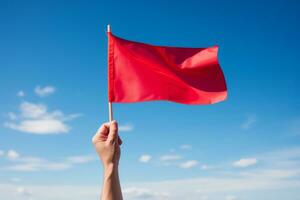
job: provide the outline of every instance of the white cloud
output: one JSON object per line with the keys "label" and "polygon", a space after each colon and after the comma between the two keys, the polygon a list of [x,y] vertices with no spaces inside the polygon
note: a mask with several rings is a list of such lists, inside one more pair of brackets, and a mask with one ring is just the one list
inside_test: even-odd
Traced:
{"label": "white cloud", "polygon": [[148,163],[152,158],[150,155],[146,154],[145,155],[141,155],[139,159],[139,162],[146,163]]}
{"label": "white cloud", "polygon": [[179,147],[182,149],[187,150],[192,148],[192,146],[187,144],[183,144]]}
{"label": "white cloud", "polygon": [[[290,199],[297,199],[299,192],[291,194],[289,193],[289,189],[296,191],[300,191],[300,181],[293,179],[288,180],[280,179],[276,179],[257,176],[255,177],[231,177],[227,175],[220,175],[217,177],[213,177],[186,179],[170,180],[151,182],[127,183],[123,183],[124,187],[123,189],[124,199],[141,200],[145,199],[158,200],[166,199],[179,200],[187,199],[190,200],[197,200],[201,199],[206,200],[221,200],[233,195],[227,195],[237,193],[248,199],[252,199],[251,194],[255,193],[257,198],[254,200],[264,200],[266,199],[278,200],[282,199],[282,195],[276,196],[279,192],[290,195]],[[25,185],[29,189],[36,199],[51,200],[55,199],[59,200],[70,199],[74,200],[91,199],[99,199],[99,190],[100,186],[90,185],[57,185],[42,184],[38,185]],[[15,186],[0,184],[0,199],[14,199],[12,195],[12,191],[15,191]],[[259,197],[259,193],[266,193],[276,195],[268,198],[263,195]],[[49,192],[49,188],[51,188],[51,192]]]}
{"label": "white cloud", "polygon": [[57,171],[66,170],[72,168],[72,165],[67,163],[54,163],[48,162],[50,163],[25,163],[17,164],[5,167],[3,169],[11,171],[29,172],[46,171]]}
{"label": "white cloud", "polygon": [[[300,189],[300,179],[295,179],[296,177],[295,175],[293,179],[287,179],[276,175],[274,176],[264,172],[257,171],[250,175],[242,175],[235,172],[231,173],[218,173],[215,175],[211,175],[199,178],[186,179],[156,182],[141,183],[135,187],[147,188],[151,191],[161,192],[165,192],[170,195],[168,199],[178,200],[182,199],[197,200],[201,199],[201,198],[213,200],[228,199],[238,199],[233,194],[237,192],[240,194],[249,192],[250,193],[266,190],[268,191],[272,190],[276,191],[281,190],[287,190],[291,188],[297,189],[296,188]],[[266,198],[255,198],[258,199],[263,200]],[[272,197],[267,199],[273,199]],[[252,198],[246,198],[249,199],[254,199]]]}
{"label": "white cloud", "polygon": [[0,157],[3,156],[4,156],[5,152],[2,150],[0,150]]}
{"label": "white cloud", "polygon": [[225,200],[236,200],[237,199],[236,196],[232,195],[229,195],[225,197]]}
{"label": "white cloud", "polygon": [[32,196],[33,195],[32,191],[29,190],[23,187],[18,187],[17,190],[16,189],[18,195],[25,196],[25,197]]}
{"label": "white cloud", "polygon": [[2,168],[0,168],[4,170],[15,171],[29,172],[42,171],[58,171],[65,170],[69,169],[73,167],[73,164],[65,160],[61,161],[47,161],[49,160],[33,157],[23,157],[16,160],[16,162],[9,165],[5,166]]}
{"label": "white cloud", "polygon": [[[227,170],[221,169],[214,174],[209,172],[204,176],[188,179],[184,179],[131,183],[123,182],[124,190],[124,199],[141,200],[145,199],[158,200],[165,199],[180,200],[184,199],[191,200],[223,200],[231,196],[240,199],[247,199],[264,200],[266,199],[279,200],[283,199],[283,195],[288,194],[291,200],[298,199],[300,192],[300,171],[299,167],[300,151],[299,147],[276,151],[268,152],[253,156],[258,159],[260,163],[259,168],[246,168],[241,173],[234,170],[230,172]],[[38,185],[25,185],[34,195],[35,199],[51,200],[55,199],[60,200],[70,199],[74,200],[91,199],[99,199],[99,190],[100,186],[90,185],[45,185],[42,184]],[[9,184],[0,184],[0,199],[16,199],[12,194],[15,192],[15,185]],[[49,188],[51,188],[51,192],[49,194]]]}
{"label": "white cloud", "polygon": [[190,160],[179,164],[179,167],[185,169],[193,168],[194,167],[198,165],[198,161],[194,160]]}
{"label": "white cloud", "polygon": [[202,195],[204,196],[200,196],[200,200],[209,200],[208,196],[206,195]]}
{"label": "white cloud", "polygon": [[257,159],[255,158],[243,158],[239,160],[234,162],[233,165],[234,167],[238,167],[243,168],[251,166],[256,164],[257,163]]}
{"label": "white cloud", "polygon": [[242,126],[241,124],[242,129],[246,130],[251,128],[256,122],[257,121],[257,117],[254,115],[249,115],[246,119],[242,124]]}
{"label": "white cloud", "polygon": [[160,157],[160,161],[166,161],[164,162],[173,161],[180,160],[181,158],[181,156],[173,154],[171,155],[164,155]]}
{"label": "white cloud", "polygon": [[26,156],[20,156],[16,151],[12,150],[10,150],[7,154],[8,159],[12,162],[1,168],[0,169],[4,170],[17,171],[33,171],[31,172],[38,171],[55,171],[66,170],[71,168],[77,165],[79,165],[92,162],[92,161],[96,160],[94,156],[90,155],[84,155],[72,156],[53,160],[49,160],[42,158],[38,157]]}
{"label": "white cloud", "polygon": [[7,158],[10,160],[17,160],[20,156],[17,152],[13,150],[9,150],[7,153]]}
{"label": "white cloud", "polygon": [[48,96],[52,94],[56,91],[55,87],[51,86],[39,87],[41,86],[36,86],[35,91],[36,94],[41,97],[45,97]]}
{"label": "white cloud", "polygon": [[25,92],[21,90],[17,93],[17,96],[22,97],[26,96],[25,95]]}
{"label": "white cloud", "polygon": [[[283,196],[277,194],[289,194],[288,200],[297,199],[300,193],[300,180],[290,180],[274,179],[262,177],[232,177],[219,175],[219,177],[214,177],[172,180],[132,183],[123,183],[124,187],[123,189],[124,199],[141,200],[145,199],[156,200],[170,199],[175,200],[223,200],[227,197],[237,193],[245,199],[266,200],[264,199],[281,200]],[[99,199],[99,185],[75,185],[40,184],[38,185],[26,185],[26,187],[33,194],[35,199],[50,200],[54,199],[58,200],[73,199],[71,200],[94,199]],[[4,184],[0,184],[0,199],[16,199],[13,195],[16,189],[14,185]],[[297,192],[290,193],[290,189]],[[255,198],[251,198],[253,193],[255,194]],[[51,188],[51,192],[49,192],[49,188]]]}
{"label": "white cloud", "polygon": [[21,102],[20,109],[22,117],[26,118],[30,118],[35,119],[44,116],[47,112],[47,107],[45,105],[41,104],[36,104],[27,102],[23,102],[22,104]]}
{"label": "white cloud", "polygon": [[[13,184],[6,184],[0,183],[0,199],[3,200],[60,200],[66,200],[70,199],[74,200],[91,199],[99,199],[99,186],[89,185],[65,185],[58,184],[54,185],[46,185],[41,184],[37,185],[29,185],[27,184],[23,186],[17,186]],[[26,196],[26,193],[30,194]],[[51,190],[49,193],[49,189]],[[18,188],[25,188],[21,189]]]}
{"label": "white cloud", "polygon": [[82,155],[80,156],[72,156],[67,158],[66,160],[70,162],[71,163],[75,164],[79,164],[88,163],[96,159],[95,158],[95,157],[91,155]]}
{"label": "white cloud", "polygon": [[265,177],[279,179],[291,178],[296,177],[300,175],[300,168],[299,170],[295,169],[262,169],[264,170],[259,170],[248,172],[242,172],[241,175],[244,176],[251,177],[255,177],[259,175],[263,177]]}
{"label": "white cloud", "polygon": [[69,132],[70,128],[61,121],[60,121],[56,119],[45,119],[41,120],[29,120],[23,121],[18,124],[10,123],[6,123],[5,126],[9,128],[23,132],[31,133],[36,134],[54,134],[65,133]]}
{"label": "white cloud", "polygon": [[14,118],[19,118],[18,122],[14,120],[10,117],[11,121],[9,122],[5,122],[4,125],[5,127],[22,132],[30,133],[35,134],[56,134],[65,133],[69,132],[70,128],[65,122],[70,121],[81,115],[77,114],[65,115],[61,110],[55,110],[49,113],[47,106],[43,104],[38,104],[27,102],[23,102],[20,106],[20,114]]}
{"label": "white cloud", "polygon": [[122,132],[129,132],[133,130],[134,128],[134,126],[130,124],[126,124],[124,125],[120,125],[118,128],[119,131]]}
{"label": "white cloud", "polygon": [[167,193],[161,193],[149,190],[149,189],[133,187],[129,187],[131,188],[127,188],[123,189],[123,193],[126,199],[165,199],[170,195]]}

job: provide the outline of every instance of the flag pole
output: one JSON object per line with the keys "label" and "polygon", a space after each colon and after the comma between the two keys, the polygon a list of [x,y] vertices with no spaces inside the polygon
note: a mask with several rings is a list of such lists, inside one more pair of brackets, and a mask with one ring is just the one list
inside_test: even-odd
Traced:
{"label": "flag pole", "polygon": [[113,119],[113,111],[112,104],[113,103],[109,102],[109,121],[111,122]]}
{"label": "flag pole", "polygon": [[[108,103],[109,111],[109,121],[111,122],[113,119],[113,111],[112,102],[109,101]],[[107,32],[110,33],[111,32],[111,28],[109,24],[107,26]],[[109,42],[108,44],[108,49],[109,47]]]}

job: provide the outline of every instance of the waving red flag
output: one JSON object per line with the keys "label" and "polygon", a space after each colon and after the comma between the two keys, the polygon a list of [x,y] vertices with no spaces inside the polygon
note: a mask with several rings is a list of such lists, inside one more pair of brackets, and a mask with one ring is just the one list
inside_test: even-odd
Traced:
{"label": "waving red flag", "polygon": [[217,56],[218,50],[217,46],[206,48],[187,48],[173,47],[157,46],[136,42],[126,40],[117,37],[108,32],[109,41],[108,64],[109,94],[109,102],[138,102],[156,100],[164,100],[186,104],[211,104],[225,100],[227,96],[227,92],[226,85],[223,73],[219,65]]}

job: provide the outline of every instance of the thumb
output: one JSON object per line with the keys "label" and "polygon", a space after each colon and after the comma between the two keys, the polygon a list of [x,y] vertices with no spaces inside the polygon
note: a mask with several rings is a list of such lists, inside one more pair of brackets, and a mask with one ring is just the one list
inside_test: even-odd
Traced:
{"label": "thumb", "polygon": [[118,125],[116,121],[115,120],[111,122],[110,121],[110,126],[109,131],[108,140],[113,141],[111,140],[116,140],[117,142],[118,136]]}

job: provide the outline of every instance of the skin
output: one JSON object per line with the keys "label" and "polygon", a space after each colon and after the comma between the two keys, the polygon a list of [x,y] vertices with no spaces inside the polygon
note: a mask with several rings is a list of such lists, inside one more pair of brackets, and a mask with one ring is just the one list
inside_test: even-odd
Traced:
{"label": "skin", "polygon": [[99,157],[102,162],[104,171],[103,174],[103,186],[102,191],[101,200],[123,200],[121,188],[119,178],[119,174],[118,169],[120,157],[120,146],[122,142],[118,135],[118,126],[116,120],[111,122],[102,124],[94,136],[92,140],[97,153]]}

